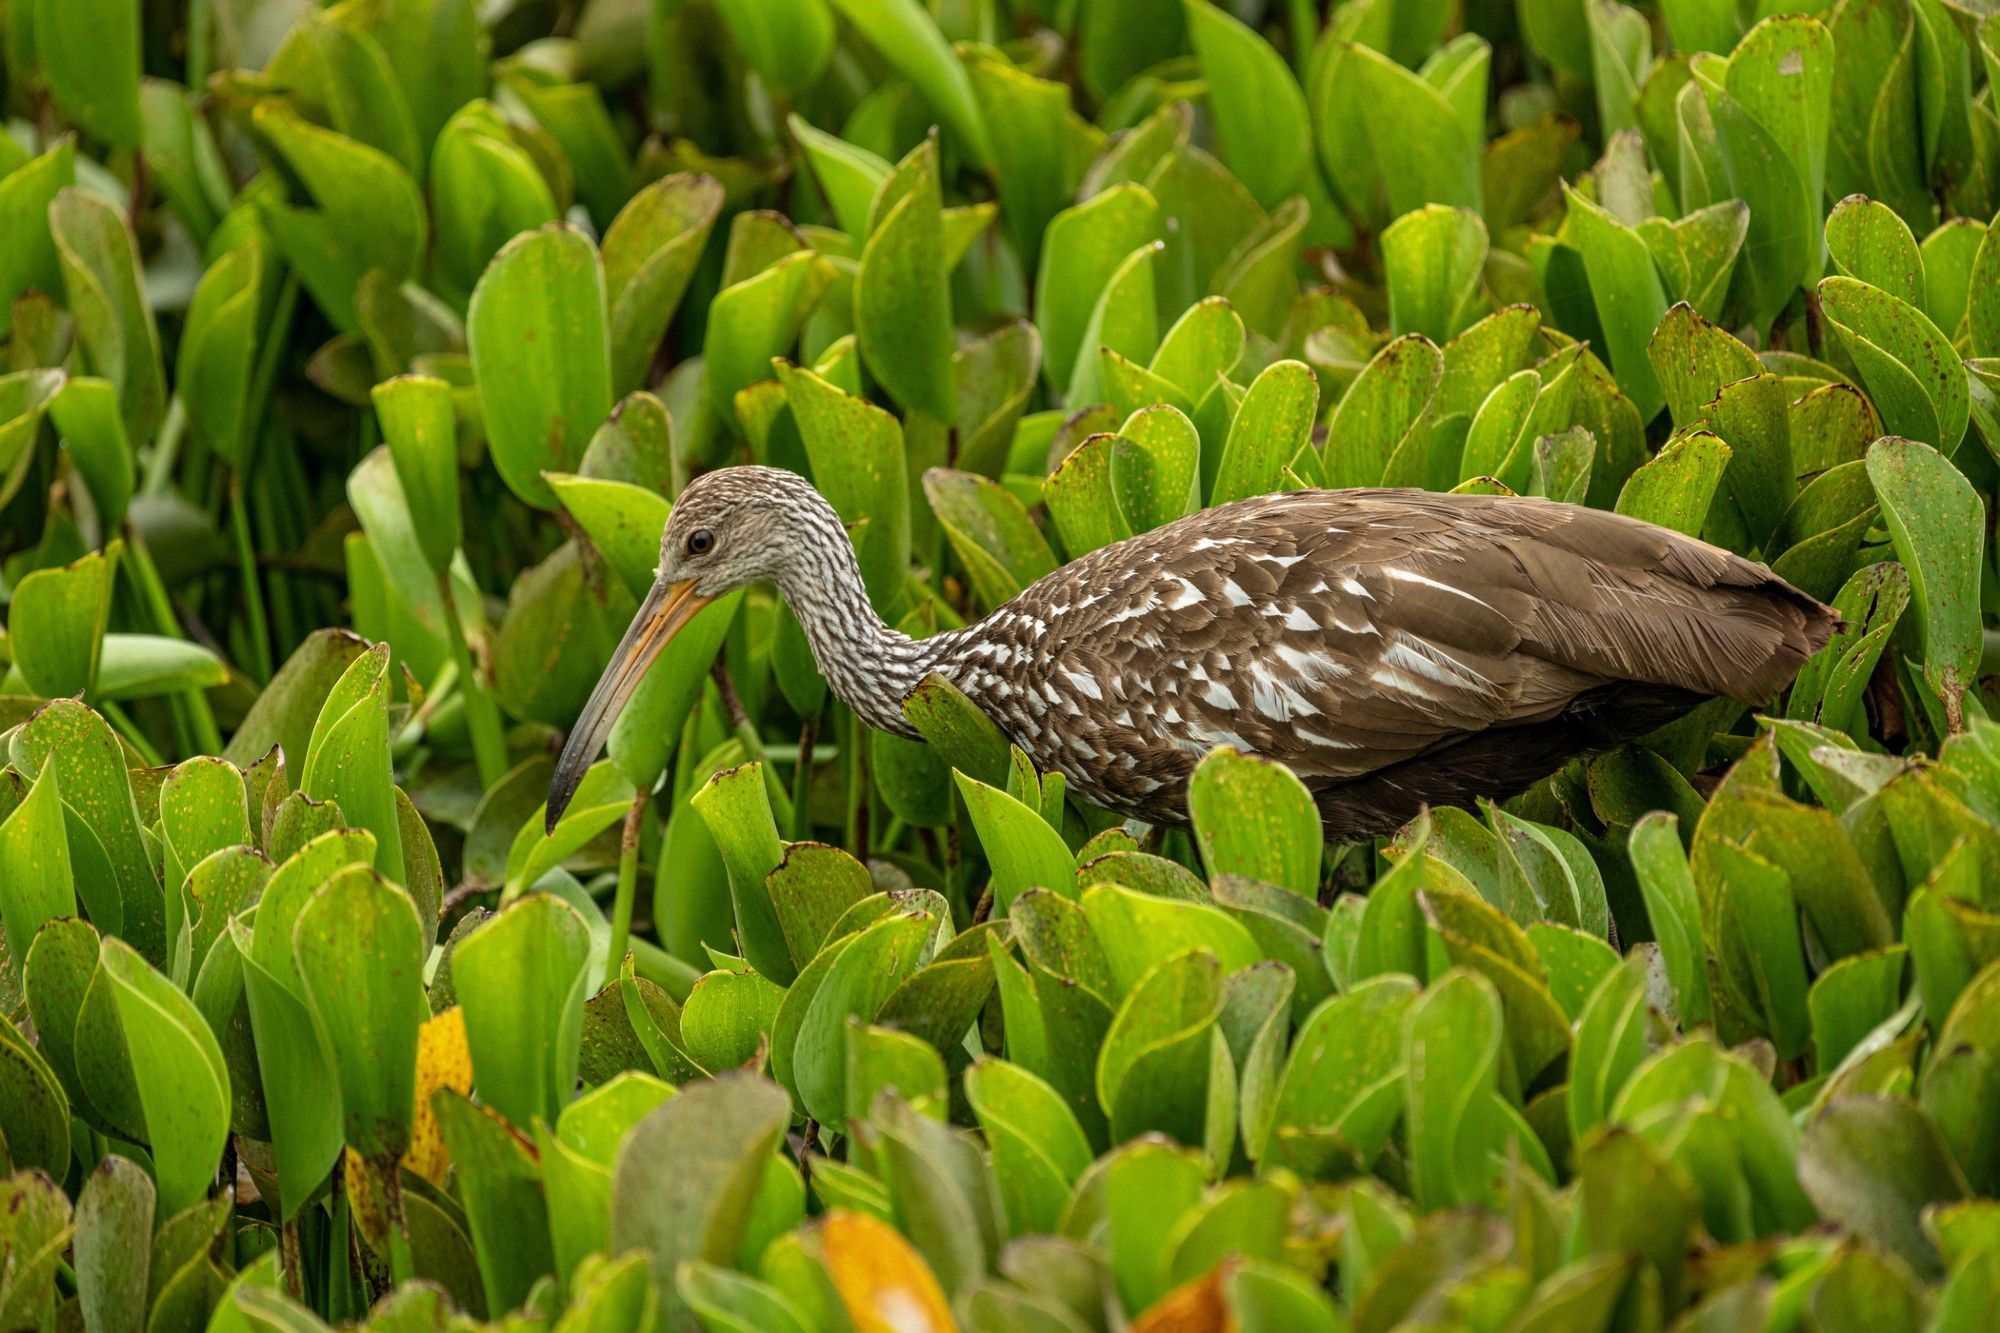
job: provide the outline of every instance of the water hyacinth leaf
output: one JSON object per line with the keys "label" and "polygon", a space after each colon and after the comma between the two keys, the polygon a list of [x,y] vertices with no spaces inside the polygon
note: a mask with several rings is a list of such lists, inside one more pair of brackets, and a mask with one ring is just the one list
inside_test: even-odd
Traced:
{"label": "water hyacinth leaf", "polygon": [[364,867],[349,867],[322,886],[299,912],[294,937],[294,954],[306,998],[339,1081],[347,1145],[371,1164],[391,1163],[410,1148],[419,1032],[429,1015],[422,984],[424,944],[417,913],[407,894]]}
{"label": "water hyacinth leaf", "polygon": [[1346,1154],[1364,1167],[1381,1151],[1403,1107],[1404,1026],[1409,1009],[1418,992],[1415,981],[1405,976],[1382,976],[1363,981],[1319,1006],[1305,1021],[1294,1040],[1265,1120],[1246,1124],[1249,1145],[1260,1164],[1294,1163],[1304,1168],[1317,1158]]}
{"label": "water hyacinth leaf", "polygon": [[834,15],[824,0],[809,0],[795,5],[766,0],[731,0],[720,7],[720,16],[740,51],[774,93],[789,100],[804,90],[815,80],[831,53],[835,34]]}
{"label": "water hyacinth leaf", "polygon": [[1076,896],[1076,878],[1072,858],[1060,835],[1036,811],[1000,790],[960,772],[955,775],[958,789],[967,806],[993,872],[993,887],[997,905],[1010,906],[1021,893],[1040,887],[1070,898]]}
{"label": "water hyacinth leaf", "polygon": [[1090,886],[1082,895],[1083,916],[1104,956],[1106,997],[1123,999],[1147,972],[1168,956],[1191,950],[1214,954],[1228,973],[1250,966],[1261,960],[1261,952],[1250,932],[1227,913],[1206,903],[1168,900],[1109,883]]}
{"label": "water hyacinth leaf", "polygon": [[[614,1253],[635,1248],[647,1251],[659,1290],[671,1290],[673,1272],[687,1259],[728,1265],[736,1258],[767,1175],[766,1164],[790,1119],[790,1100],[776,1084],[747,1073],[729,1073],[693,1085],[650,1112],[625,1137],[613,1162],[609,1242]],[[671,1318],[680,1298],[664,1295],[661,1303]]]}
{"label": "water hyacinth leaf", "polygon": [[1036,279],[1034,310],[1044,346],[1043,371],[1053,389],[1070,385],[1082,357],[1097,350],[1086,343],[1086,332],[1100,298],[1127,257],[1157,239],[1161,228],[1160,209],[1153,195],[1138,184],[1122,184],[1106,190],[1052,218],[1045,231]]}
{"label": "water hyacinth leaf", "polygon": [[165,415],[167,392],[160,345],[152,308],[147,300],[135,241],[123,215],[104,199],[70,187],[59,191],[48,207],[48,227],[59,257],[63,287],[76,322],[77,340],[86,357],[88,371],[116,384],[127,429],[133,439],[150,439]]}
{"label": "water hyacinth leaf", "polygon": [[933,467],[923,475],[924,493],[957,559],[967,571],[979,602],[988,609],[997,607],[1040,578],[1055,571],[1056,561],[1047,541],[1018,498],[998,482],[968,472]]}
{"label": "water hyacinth leaf", "polygon": [[1647,356],[1647,347],[1668,308],[1667,297],[1644,241],[1605,210],[1570,189],[1565,196],[1569,209],[1568,226],[1582,257],[1598,318],[1605,332],[1611,366],[1623,391],[1636,403],[1642,419],[1650,419],[1666,401]]}
{"label": "water hyacinth leaf", "polygon": [[1911,592],[1922,621],[1925,676],[1955,714],[1959,695],[1972,678],[1981,656],[1981,637],[1978,607],[1980,530],[1984,511],[1968,480],[1946,457],[1924,443],[1888,436],[1869,446],[1868,472],[1903,567],[1909,573]]}
{"label": "water hyacinth leaf", "polygon": [[1467,324],[1487,253],[1487,229],[1479,215],[1466,209],[1429,206],[1401,216],[1382,233],[1383,264],[1388,278],[1391,333],[1421,333],[1440,345],[1450,340]]}
{"label": "water hyacinth leaf", "polygon": [[1849,278],[1832,277],[1820,283],[1820,303],[1854,359],[1887,431],[1921,441],[1950,454],[1955,451],[1964,433],[1970,408],[1966,370],[1946,337],[1921,310],[1878,288]]}
{"label": "water hyacinth leaf", "polygon": [[392,881],[401,882],[406,872],[389,751],[388,719],[390,679],[388,645],[380,645],[354,660],[326,696],[301,764],[299,790],[314,800],[336,802],[350,824],[375,836],[375,866]]}
{"label": "water hyacinth leaf", "polygon": [[1428,475],[1428,458],[1418,467],[1415,454],[1427,447],[1433,400],[1442,375],[1443,359],[1438,349],[1423,336],[1414,334],[1393,340],[1381,349],[1362,371],[1334,411],[1328,430],[1325,451],[1326,484],[1334,487],[1371,486],[1409,481]]}
{"label": "water hyacinth leaf", "polygon": [[952,317],[935,141],[927,140],[911,152],[884,181],[871,208],[872,224],[854,281],[856,330],[863,359],[878,382],[907,410],[923,412],[940,421],[951,419],[954,402]]}
{"label": "water hyacinth leaf", "polygon": [[1271,208],[1298,191],[1311,162],[1311,138],[1305,99],[1293,74],[1276,51],[1252,29],[1206,0],[1185,0],[1188,33],[1208,83],[1208,96],[1224,161],[1263,206]]}
{"label": "water hyacinth leaf", "polygon": [[11,761],[25,774],[37,776],[47,767],[55,772],[63,804],[74,880],[80,901],[101,932],[118,934],[158,965],[166,964],[168,953],[165,910],[118,739],[101,716],[73,700],[56,699],[43,707],[14,732],[10,748]]}
{"label": "water hyacinth leaf", "polygon": [[868,232],[868,219],[875,196],[894,166],[872,152],[818,129],[795,114],[788,119],[788,125],[829,204],[841,229],[854,238],[864,238]]}
{"label": "water hyacinth leaf", "polygon": [[991,139],[1002,216],[1016,251],[1023,259],[1039,254],[1042,235],[1049,219],[1064,207],[1073,195],[1074,181],[1070,94],[1062,83],[1032,75],[991,50],[974,50],[965,60],[984,120],[1005,130]]}
{"label": "water hyacinth leaf", "polygon": [[128,1158],[108,1153],[91,1173],[77,1200],[75,1246],[78,1298],[86,1319],[94,1327],[133,1333],[145,1327],[141,1317],[147,1306],[148,1268],[157,1195],[153,1181],[142,1166]]}
{"label": "water hyacinth leaf", "polygon": [[995,1154],[995,1171],[1011,1232],[1016,1235],[1055,1231],[1073,1185],[1093,1157],[1087,1139],[1058,1092],[1028,1070],[1002,1060],[988,1059],[976,1063],[965,1075],[966,1096]]}
{"label": "water hyacinth leaf", "polygon": [[1280,764],[1238,753],[1226,745],[1210,752],[1197,767],[1190,782],[1187,800],[1203,859],[1212,879],[1225,874],[1241,875],[1281,886],[1310,899],[1317,891],[1323,841],[1318,810],[1304,784]]}
{"label": "water hyacinth leaf", "polygon": [[421,196],[409,173],[391,157],[367,145],[313,124],[276,98],[259,103],[252,116],[254,127],[298,177],[314,207],[298,207],[273,195],[259,196],[258,209],[276,244],[318,306],[339,330],[359,331],[355,295],[369,270],[380,269],[398,281],[412,276],[424,251],[428,229]]}
{"label": "water hyacinth leaf", "polygon": [[602,256],[608,307],[613,394],[626,394],[645,385],[657,348],[688,286],[722,206],[725,190],[713,177],[697,174],[673,174],[644,188],[620,210],[603,237]]}
{"label": "water hyacinth leaf", "polygon": [[[33,942],[45,921],[76,915],[77,903],[55,767],[46,765],[21,802],[0,823],[0,913],[7,941]],[[8,950],[8,965],[17,994],[30,948],[14,943]]]}
{"label": "water hyacinth leaf", "polygon": [[1408,1011],[1405,1061],[1412,1181],[1418,1203],[1432,1209],[1485,1199],[1497,1166],[1491,1156],[1499,1146],[1500,1121],[1493,1111],[1503,1031],[1499,998],[1489,981],[1473,972],[1453,971],[1425,991]]}
{"label": "water hyacinth leaf", "polygon": [[263,244],[254,238],[232,248],[206,270],[197,284],[181,338],[176,371],[176,386],[187,411],[190,431],[218,456],[240,468],[245,460],[245,415],[250,395],[264,265]]}
{"label": "water hyacinth leaf", "polygon": [[372,399],[412,523],[413,530],[434,575],[444,575],[459,545],[461,526],[458,486],[458,443],[453,392],[449,384],[432,376],[398,376],[372,390]]}
{"label": "water hyacinth leaf", "polygon": [[1825,235],[1829,255],[1842,275],[1875,287],[1920,310],[1927,306],[1925,263],[1916,240],[1906,223],[1884,203],[1861,196],[1850,196],[1837,204],[1826,220]]}
{"label": "water hyacinth leaf", "polygon": [[452,958],[453,985],[463,1015],[480,1099],[516,1125],[529,1125],[535,1116],[554,1122],[574,1086],[583,1004],[590,978],[585,964],[590,950],[587,927],[575,908],[553,895],[532,892],[515,901],[459,944]]}
{"label": "water hyacinth leaf", "polygon": [[702,359],[710,400],[726,422],[739,426],[735,401],[742,390],[771,377],[771,360],[791,350],[803,325],[835,278],[835,267],[812,250],[801,250],[784,256],[764,270],[723,290],[711,305]]}
{"label": "water hyacinth leaf", "polygon": [[901,593],[910,555],[909,490],[903,432],[893,416],[811,372],[780,363],[778,371],[818,486],[844,523],[854,525],[864,522],[858,552],[864,579],[877,606],[889,607]]}
{"label": "water hyacinth leaf", "polygon": [[439,135],[431,154],[430,173],[436,231],[436,261],[440,285],[460,301],[473,289],[487,265],[512,236],[554,222],[560,214],[557,201],[530,152],[491,103],[477,99],[458,109]]}
{"label": "water hyacinth leaf", "polygon": [[24,292],[37,291],[53,297],[62,290],[63,274],[55,236],[47,224],[49,208],[59,191],[75,183],[75,142],[66,136],[38,156],[20,163],[0,177],[0,227],[10,242],[0,260],[0,306],[10,323],[15,302]]}
{"label": "water hyacinth leaf", "polygon": [[509,488],[527,504],[552,510],[557,502],[542,473],[575,470],[583,450],[612,406],[604,271],[590,242],[570,227],[554,226],[515,237],[493,258],[473,294],[466,327],[492,456]]}
{"label": "water hyacinth leaf", "polygon": [[127,1036],[152,1152],[161,1210],[174,1214],[206,1195],[215,1162],[228,1133],[230,1099],[228,1074],[214,1036],[193,1003],[121,940],[105,939],[100,962],[112,985],[119,1016]]}
{"label": "water hyacinth leaf", "polygon": [[[1154,263],[1164,249],[1164,242],[1155,242],[1137,248],[1120,263],[1096,301],[1083,332],[1082,349],[1065,393],[1065,401],[1076,405],[1099,401],[1104,396],[1101,371],[1106,351],[1135,363],[1147,362],[1157,351],[1158,317]],[[1101,355],[1089,354],[1094,347]]]}
{"label": "water hyacinth leaf", "polygon": [[760,764],[752,762],[717,773],[689,799],[692,807],[704,821],[726,863],[738,938],[744,956],[756,970],[779,985],[789,985],[796,973],[766,879],[782,863],[783,853]]}
{"label": "water hyacinth leaf", "polygon": [[916,0],[829,0],[865,39],[912,85],[956,138],[956,147],[980,167],[993,160],[986,125],[980,113],[969,75],[925,7]]}
{"label": "water hyacinth leaf", "polygon": [[1652,522],[1690,536],[1698,536],[1705,528],[1711,504],[1732,456],[1729,446],[1713,432],[1697,431],[1671,440],[1655,457],[1633,472],[1620,490],[1615,512]]}
{"label": "water hyacinth leaf", "polygon": [[7,1114],[8,1149],[11,1162],[19,1169],[37,1169],[50,1174],[66,1171],[68,1156],[64,1146],[72,1107],[56,1075],[34,1046],[10,1023],[0,1033],[0,1110]]}
{"label": "water hyacinth leaf", "polygon": [[1256,376],[1236,413],[1211,488],[1210,503],[1218,504],[1283,489],[1282,472],[1302,451],[1310,448],[1319,395],[1318,379],[1304,362],[1288,360],[1275,363]]}

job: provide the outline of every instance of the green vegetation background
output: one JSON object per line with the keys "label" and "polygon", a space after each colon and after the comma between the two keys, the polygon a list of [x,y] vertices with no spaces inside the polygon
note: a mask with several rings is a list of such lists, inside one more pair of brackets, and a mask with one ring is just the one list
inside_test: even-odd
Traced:
{"label": "green vegetation background", "polygon": [[[6,0],[0,211],[0,1145],[0,1328],[899,1330],[1974,1330],[2000,1293],[2000,730],[1988,720],[2000,593],[1989,536],[2000,465],[2000,23],[1980,0],[1464,0],[340,0]],[[1436,812],[1378,846],[1330,850],[1294,777],[1225,749],[1197,773],[1190,830],[1136,837],[1033,768],[941,681],[909,704],[928,746],[870,734],[830,698],[794,620],[765,588],[708,608],[660,661],[557,829],[542,831],[551,757],[646,587],[672,498],[700,470],[751,459],[808,473],[849,523],[876,609],[915,635],[970,621],[1066,559],[1222,500],[1296,486],[1386,484],[1543,495],[1631,513],[1745,552],[1841,609],[1849,626],[1763,714],[1721,702],[1623,752],[1576,764],[1504,808]]]}

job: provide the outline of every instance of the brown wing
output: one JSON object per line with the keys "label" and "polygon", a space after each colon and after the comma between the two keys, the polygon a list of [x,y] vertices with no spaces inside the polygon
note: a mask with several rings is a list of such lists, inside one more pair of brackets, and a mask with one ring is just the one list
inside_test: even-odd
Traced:
{"label": "brown wing", "polygon": [[1377,490],[1300,492],[1224,505],[1090,555],[1030,589],[1001,613],[1029,623],[1034,672],[1053,693],[1079,688],[1086,699],[1068,729],[1102,757],[1132,752],[1137,787],[1224,742],[1286,762],[1310,782],[1348,780],[1476,732],[1551,718],[1581,693],[1614,681],[1633,681],[1759,702],[1774,694],[1834,629],[1834,614],[1763,569],[1723,550],[1632,519],[1548,501]]}

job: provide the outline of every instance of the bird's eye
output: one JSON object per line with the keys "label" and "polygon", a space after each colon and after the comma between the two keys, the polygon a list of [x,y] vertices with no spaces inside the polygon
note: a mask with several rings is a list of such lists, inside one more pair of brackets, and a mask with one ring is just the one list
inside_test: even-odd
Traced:
{"label": "bird's eye", "polygon": [[706,529],[698,529],[689,535],[686,544],[686,549],[689,555],[700,556],[707,554],[713,547],[714,541],[713,533]]}

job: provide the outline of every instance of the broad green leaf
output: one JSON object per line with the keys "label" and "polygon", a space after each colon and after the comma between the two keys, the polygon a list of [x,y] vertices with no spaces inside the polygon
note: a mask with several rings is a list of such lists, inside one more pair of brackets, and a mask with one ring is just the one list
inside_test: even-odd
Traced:
{"label": "broad green leaf", "polygon": [[151,304],[147,301],[136,243],[124,217],[102,198],[71,187],[59,191],[48,207],[48,226],[55,243],[64,287],[87,371],[115,383],[129,436],[136,440],[150,440],[165,414],[167,393],[158,333]]}
{"label": "broad green leaf", "polygon": [[1922,624],[1925,677],[1955,713],[1958,696],[1975,673],[1981,652],[1978,600],[1981,526],[1984,512],[1970,484],[1948,459],[1924,443],[1888,436],[1869,446],[1868,471],[1898,554],[1911,579],[1911,589]]}
{"label": "broad green leaf", "polygon": [[574,229],[557,225],[515,237],[496,256],[473,293],[467,328],[491,453],[504,481],[526,504],[550,510],[557,502],[542,473],[575,470],[583,450],[612,406],[604,271],[590,242]]}
{"label": "broad green leaf", "polygon": [[1219,504],[1284,489],[1283,472],[1302,451],[1310,449],[1319,396],[1318,380],[1304,362],[1286,360],[1269,366],[1254,379],[1232,422],[1211,490],[1210,503]]}
{"label": "broad green leaf", "polygon": [[[332,878],[309,899],[296,920],[293,950],[307,1002],[339,1081],[347,1145],[372,1164],[394,1163],[409,1147],[414,1113],[418,1034],[429,1013],[423,991],[424,940],[418,917],[408,894],[364,867],[351,867]],[[455,955],[455,974],[463,984],[463,951]]]}
{"label": "broad green leaf", "polygon": [[676,173],[640,190],[618,213],[603,237],[602,256],[608,305],[611,374],[614,394],[625,394],[648,385],[650,368],[661,340],[691,280],[723,203],[724,191],[714,178]]}
{"label": "broad green leaf", "polygon": [[481,1099],[518,1127],[530,1124],[535,1115],[552,1122],[568,1100],[574,1085],[583,1002],[591,981],[586,965],[590,945],[584,921],[574,908],[550,894],[531,893],[515,901],[459,944],[452,955],[453,985],[464,1017],[476,1085]]}
{"label": "broad green leaf", "polygon": [[1252,29],[1206,0],[1186,0],[1186,20],[1190,38],[1207,80],[1209,101],[1224,161],[1262,205],[1271,209],[1300,189],[1311,162],[1307,107],[1296,80],[1278,53]]}
{"label": "broad green leaf", "polygon": [[116,0],[35,0],[28,6],[34,35],[34,57],[59,110],[91,135],[121,149],[138,147],[142,132],[139,90],[141,67],[141,26],[138,14]]}
{"label": "broad green leaf", "polygon": [[863,39],[908,80],[957,139],[957,146],[974,163],[981,166],[993,159],[987,127],[980,114],[968,74],[925,7],[916,0],[828,0],[846,17]]}
{"label": "broad green leaf", "polygon": [[1470,322],[1487,251],[1487,227],[1478,214],[1466,209],[1429,206],[1403,215],[1382,233],[1381,244],[1389,291],[1389,327],[1392,334],[1421,333],[1440,345],[1453,338]]}
{"label": "broad green leaf", "polygon": [[1005,793],[960,772],[954,775],[992,869],[996,905],[1008,907],[1026,890],[1041,888],[1073,899],[1077,892],[1073,860],[1061,837],[1038,812]]}
{"label": "broad green leaf", "polygon": [[229,1127],[230,1081],[214,1036],[191,1001],[119,939],[104,940],[101,965],[111,984],[132,1057],[163,1212],[174,1213],[206,1196]]}
{"label": "broad green leaf", "polygon": [[1311,899],[1317,892],[1323,842],[1319,812],[1305,786],[1284,766],[1221,747],[1204,757],[1190,781],[1187,801],[1204,861],[1212,879],[1225,874],[1241,875],[1275,884]]}

